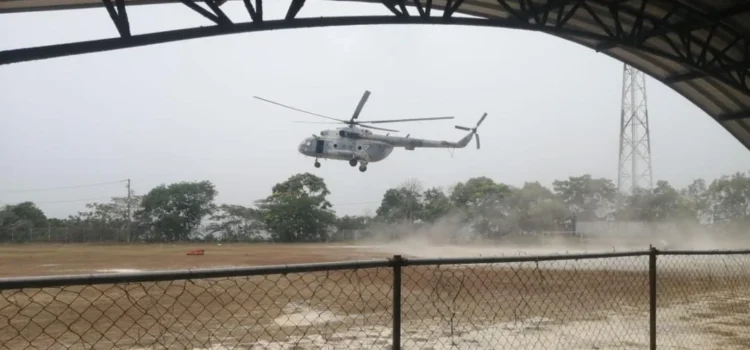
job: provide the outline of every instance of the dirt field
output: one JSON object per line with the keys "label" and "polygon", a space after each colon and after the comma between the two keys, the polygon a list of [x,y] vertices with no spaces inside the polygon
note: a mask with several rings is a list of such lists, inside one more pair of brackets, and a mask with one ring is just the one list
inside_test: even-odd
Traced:
{"label": "dirt field", "polygon": [[[83,244],[36,245],[28,244],[0,245],[0,277],[72,274],[80,274],[172,269],[269,265],[366,259],[390,257],[386,252],[370,253],[364,248],[359,249],[343,246],[311,244],[307,245],[301,244],[278,245],[272,244],[226,244],[222,245],[197,243],[198,244],[152,244],[111,245]],[[187,252],[193,249],[205,249],[205,256],[187,256]]]}
{"label": "dirt field", "polygon": [[[315,349],[390,348],[392,309],[392,269],[378,268],[343,271],[202,280],[1,291],[0,302],[0,348],[106,349],[117,348],[144,349]],[[601,260],[458,266],[419,266],[402,268],[402,341],[406,349],[639,349],[648,348],[649,333],[647,257]],[[395,253],[416,256],[452,256],[493,255],[488,247],[412,247],[404,243],[387,246],[255,245],[7,246],[0,248],[0,275],[7,276],[95,273],[131,269],[160,269],[276,264],[385,258]],[[750,258],[702,257],[660,257],[658,284],[658,340],[660,349],[740,349],[750,344],[750,287]],[[186,256],[187,250],[195,248],[207,249],[205,256]],[[517,249],[497,249],[494,255],[520,254]],[[529,253],[550,253],[550,249],[538,249]]]}

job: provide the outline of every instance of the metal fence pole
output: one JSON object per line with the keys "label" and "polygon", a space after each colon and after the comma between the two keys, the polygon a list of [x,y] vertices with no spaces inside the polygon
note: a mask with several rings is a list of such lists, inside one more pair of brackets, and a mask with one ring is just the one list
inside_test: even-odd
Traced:
{"label": "metal fence pole", "polygon": [[393,292],[392,311],[393,315],[392,334],[392,350],[401,350],[401,276],[401,269],[403,261],[401,255],[394,255],[392,259],[393,267]]}
{"label": "metal fence pole", "polygon": [[656,291],[657,285],[657,273],[656,269],[657,249],[650,245],[649,260],[649,304],[650,312],[649,310],[650,324],[649,328],[650,338],[650,350],[656,350],[656,329],[657,295]]}

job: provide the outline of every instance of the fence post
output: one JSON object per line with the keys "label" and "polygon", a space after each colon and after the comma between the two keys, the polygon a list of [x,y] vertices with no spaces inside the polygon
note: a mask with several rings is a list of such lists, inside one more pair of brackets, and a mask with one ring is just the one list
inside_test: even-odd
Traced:
{"label": "fence post", "polygon": [[393,290],[392,311],[393,317],[392,328],[392,350],[401,350],[401,274],[401,269],[403,261],[401,255],[394,255],[392,259],[393,267]]}
{"label": "fence post", "polygon": [[650,342],[650,350],[656,350],[656,329],[657,295],[656,291],[657,285],[657,281],[656,260],[658,251],[652,246],[650,246],[649,259],[649,295],[650,293],[649,302],[649,311],[650,323],[649,328]]}

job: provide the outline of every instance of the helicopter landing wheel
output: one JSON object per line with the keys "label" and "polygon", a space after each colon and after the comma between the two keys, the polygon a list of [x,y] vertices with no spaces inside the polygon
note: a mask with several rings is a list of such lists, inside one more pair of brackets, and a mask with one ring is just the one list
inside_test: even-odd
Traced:
{"label": "helicopter landing wheel", "polygon": [[316,160],[314,164],[314,165],[316,168],[320,168],[321,164]]}
{"label": "helicopter landing wheel", "polygon": [[367,170],[367,166],[365,165],[360,165],[359,169],[361,173],[362,172],[365,172]]}
{"label": "helicopter landing wheel", "polygon": [[355,159],[351,159],[349,162],[350,166],[354,167],[355,166],[357,165],[357,160]]}

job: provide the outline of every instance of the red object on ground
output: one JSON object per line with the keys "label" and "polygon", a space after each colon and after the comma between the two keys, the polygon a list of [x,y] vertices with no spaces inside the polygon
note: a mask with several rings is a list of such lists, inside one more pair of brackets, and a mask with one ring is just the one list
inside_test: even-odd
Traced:
{"label": "red object on ground", "polygon": [[206,252],[202,249],[195,249],[188,252],[187,255],[204,255],[204,252]]}

